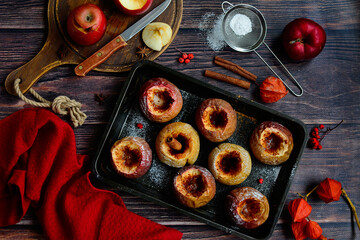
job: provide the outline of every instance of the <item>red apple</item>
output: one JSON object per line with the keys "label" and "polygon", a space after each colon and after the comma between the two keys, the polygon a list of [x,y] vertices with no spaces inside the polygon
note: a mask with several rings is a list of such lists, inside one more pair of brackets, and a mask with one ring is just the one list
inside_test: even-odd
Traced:
{"label": "red apple", "polygon": [[323,28],[317,23],[309,19],[304,18],[300,18],[294,20],[288,24],[283,31],[282,40],[283,45],[289,57],[294,60],[298,61],[302,60],[311,59],[317,56],[321,52],[325,45],[326,41],[326,34]]}
{"label": "red apple", "polygon": [[88,3],[79,6],[71,11],[68,17],[67,22],[67,31],[71,39],[76,43],[80,45],[91,45],[97,42],[101,39],[105,32],[106,28],[106,18],[102,10],[98,6],[93,4]]}
{"label": "red apple", "polygon": [[120,10],[124,13],[131,16],[138,15],[140,15],[146,12],[150,7],[153,1],[154,0],[113,0],[113,1]]}

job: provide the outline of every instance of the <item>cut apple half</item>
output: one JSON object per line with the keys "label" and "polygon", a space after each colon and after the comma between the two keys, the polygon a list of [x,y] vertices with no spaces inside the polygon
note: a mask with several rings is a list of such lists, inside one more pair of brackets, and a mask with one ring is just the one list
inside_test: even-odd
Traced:
{"label": "cut apple half", "polygon": [[144,13],[149,9],[152,4],[153,0],[113,0],[117,7],[124,13],[131,16],[140,15]]}
{"label": "cut apple half", "polygon": [[142,38],[145,44],[150,48],[156,51],[160,51],[162,48],[164,46],[170,42],[172,35],[172,30],[170,26],[168,24],[160,22],[154,22],[145,27],[142,34]]}
{"label": "cut apple half", "polygon": [[122,5],[127,9],[132,10],[141,9],[147,2],[147,0],[119,0]]}

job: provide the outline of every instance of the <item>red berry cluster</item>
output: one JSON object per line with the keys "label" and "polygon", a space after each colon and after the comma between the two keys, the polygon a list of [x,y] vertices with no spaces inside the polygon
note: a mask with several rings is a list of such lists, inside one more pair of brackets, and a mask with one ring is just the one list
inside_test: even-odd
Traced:
{"label": "red berry cluster", "polygon": [[[313,149],[321,150],[323,148],[321,144],[320,144],[326,135],[339,126],[343,121],[342,119],[335,127],[331,128],[329,127],[325,130],[324,131],[325,126],[322,124],[321,124],[318,126],[313,128],[310,133],[310,138],[308,142],[309,147]],[[321,133],[321,137],[320,135]]]}
{"label": "red berry cluster", "polygon": [[188,53],[184,53],[177,49],[181,54],[181,58],[180,56],[178,60],[179,63],[183,63],[187,64],[191,62],[190,61],[194,58],[194,56],[192,53],[186,54]]}
{"label": "red berry cluster", "polygon": [[311,130],[310,135],[309,144],[312,149],[322,150],[322,145],[320,143],[322,139],[319,134],[320,130],[318,129],[324,129],[324,125],[322,124],[317,127],[315,127]]}

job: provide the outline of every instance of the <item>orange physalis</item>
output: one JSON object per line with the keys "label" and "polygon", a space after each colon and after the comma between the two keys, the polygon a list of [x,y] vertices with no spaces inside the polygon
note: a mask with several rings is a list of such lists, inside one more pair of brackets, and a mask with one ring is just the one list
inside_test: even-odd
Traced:
{"label": "orange physalis", "polygon": [[291,216],[294,222],[300,222],[305,218],[309,216],[312,210],[312,209],[311,205],[307,203],[308,202],[301,198],[297,198],[289,202],[288,209]]}
{"label": "orange physalis", "polygon": [[270,76],[264,80],[260,86],[260,96],[262,101],[266,103],[271,103],[275,102],[286,96],[288,92],[285,86],[280,79]]}
{"label": "orange physalis", "polygon": [[306,233],[306,228],[308,221],[305,219],[301,220],[303,221],[297,222],[293,222],[291,225],[292,231],[294,236],[296,240],[302,240],[307,238],[308,237]]}
{"label": "orange physalis", "polygon": [[307,224],[306,227],[306,233],[308,237],[312,239],[316,239],[320,237],[322,233],[322,229],[317,222],[313,221],[310,220]]}
{"label": "orange physalis", "polygon": [[318,195],[325,203],[329,203],[333,201],[338,201],[341,195],[342,191],[341,183],[335,180],[330,178],[327,178],[321,182],[318,186],[316,190],[316,191]]}

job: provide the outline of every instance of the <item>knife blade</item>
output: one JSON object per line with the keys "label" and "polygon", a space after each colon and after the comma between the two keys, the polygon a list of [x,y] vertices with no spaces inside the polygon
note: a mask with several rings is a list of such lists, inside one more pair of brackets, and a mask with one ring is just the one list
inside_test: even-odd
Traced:
{"label": "knife blade", "polygon": [[127,41],[129,40],[140,31],[144,28],[162,13],[170,4],[172,0],[166,0],[131,26],[104,46],[82,62],[75,67],[75,74],[78,76],[84,76],[90,71],[94,68],[102,63],[110,57],[114,52],[127,45]]}

